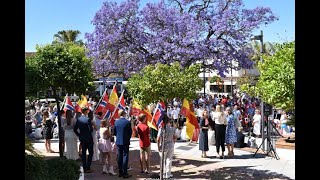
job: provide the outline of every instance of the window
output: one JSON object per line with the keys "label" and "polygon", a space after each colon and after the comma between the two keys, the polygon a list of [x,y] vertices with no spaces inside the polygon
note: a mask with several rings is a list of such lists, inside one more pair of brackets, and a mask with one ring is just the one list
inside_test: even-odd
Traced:
{"label": "window", "polygon": [[226,85],[226,91],[231,93],[231,85]]}
{"label": "window", "polygon": [[217,92],[223,92],[224,89],[222,88],[224,88],[223,85],[219,86],[220,85],[210,85],[210,91]]}

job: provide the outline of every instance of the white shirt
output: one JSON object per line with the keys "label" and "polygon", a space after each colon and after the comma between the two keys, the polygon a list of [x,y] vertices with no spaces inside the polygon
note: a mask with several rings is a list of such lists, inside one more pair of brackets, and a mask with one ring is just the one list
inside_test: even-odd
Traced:
{"label": "white shirt", "polygon": [[202,117],[203,108],[198,108],[197,111],[197,117],[201,117],[200,118]]}
{"label": "white shirt", "polygon": [[253,133],[256,135],[260,135],[261,133],[260,134],[261,125],[260,127],[261,123],[261,115],[259,114],[255,114],[253,117],[254,126],[253,129]]}
{"label": "white shirt", "polygon": [[179,113],[179,109],[177,108],[178,109],[173,109],[171,112],[172,118],[174,119],[178,119]]}

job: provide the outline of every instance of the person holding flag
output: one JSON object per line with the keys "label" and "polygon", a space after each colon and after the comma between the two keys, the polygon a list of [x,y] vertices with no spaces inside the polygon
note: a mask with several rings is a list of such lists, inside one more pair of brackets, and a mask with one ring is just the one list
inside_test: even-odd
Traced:
{"label": "person holding flag", "polygon": [[[170,125],[169,117],[168,117],[166,112],[161,110],[161,114],[159,120],[158,118],[158,122],[160,126],[157,137],[157,144],[158,150],[160,157],[160,161],[163,157],[164,162],[164,168],[163,166],[164,174],[164,178],[172,178],[173,176],[171,173],[172,162],[174,150],[174,144],[176,140],[175,132],[175,128]],[[162,158],[162,156],[162,148],[164,152],[164,154]],[[162,163],[160,163],[160,166],[162,166]],[[161,138],[165,137],[164,138],[164,139]]]}

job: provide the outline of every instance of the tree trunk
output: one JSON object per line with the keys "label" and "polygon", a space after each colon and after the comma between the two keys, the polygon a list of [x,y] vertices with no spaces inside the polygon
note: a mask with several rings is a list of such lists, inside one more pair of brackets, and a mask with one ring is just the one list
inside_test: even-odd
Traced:
{"label": "tree trunk", "polygon": [[63,157],[64,150],[62,149],[63,147],[62,132],[60,131],[61,127],[61,120],[60,109],[59,98],[57,94],[56,93],[56,89],[55,87],[51,88],[53,89],[53,94],[56,100],[57,106],[58,122],[58,130],[59,134],[58,132],[59,140],[59,157]]}

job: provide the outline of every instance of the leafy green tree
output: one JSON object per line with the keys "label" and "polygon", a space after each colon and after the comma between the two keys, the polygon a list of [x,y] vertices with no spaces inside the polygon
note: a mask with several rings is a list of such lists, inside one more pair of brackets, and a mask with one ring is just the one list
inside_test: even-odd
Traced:
{"label": "leafy green tree", "polygon": [[40,47],[41,46],[36,47],[37,51],[34,57],[39,71],[39,79],[41,79],[43,87],[40,89],[46,89],[50,87],[63,87],[68,92],[72,93],[74,92],[78,94],[85,93],[86,89],[90,87],[89,82],[92,82],[93,77],[91,69],[92,61],[86,57],[84,47],[71,43],[66,43],[62,44],[61,43],[57,44],[51,44]]}
{"label": "leafy green tree", "polygon": [[263,99],[268,103],[285,110],[292,110],[295,106],[295,42],[288,42],[276,45],[276,53],[272,56],[263,55],[264,62],[257,64],[260,72],[260,76],[259,80],[257,84],[261,92]]}
{"label": "leafy green tree", "polygon": [[41,79],[40,73],[37,62],[37,57],[36,59],[33,55],[32,57],[26,57],[25,62],[25,97],[34,95],[39,91],[43,89],[43,87],[47,87],[45,86],[47,85],[41,84],[46,82]]}
{"label": "leafy green tree", "polygon": [[250,93],[257,96],[261,96],[264,100],[266,102],[278,108],[281,108],[285,110],[293,110],[295,106],[295,42],[288,42],[281,44],[275,44],[275,53],[272,55],[263,55],[263,62],[258,62],[258,69],[260,73],[259,79],[256,84],[244,83],[240,88],[241,91]]}
{"label": "leafy green tree", "polygon": [[63,31],[58,31],[58,33],[54,35],[55,40],[54,41],[53,43],[57,43],[58,42],[63,43],[70,42],[75,43],[79,45],[83,45],[84,44],[82,40],[77,40],[79,36],[82,33],[78,30],[61,30]]}
{"label": "leafy green tree", "polygon": [[[149,104],[160,101],[167,102],[167,100],[172,99],[176,97],[180,99],[185,98],[190,99],[194,99],[196,96],[196,91],[201,89],[202,85],[202,80],[198,76],[200,72],[200,65],[198,64],[189,66],[184,69],[182,67],[178,62],[175,62],[170,65],[158,63],[154,65],[147,65],[141,70],[139,74],[135,74],[130,78],[128,80],[127,86],[129,94],[133,97],[144,107]],[[162,167],[161,165],[160,175],[162,178],[164,161],[163,158],[161,160]],[[162,149],[162,157],[164,156],[164,149]],[[163,130],[166,131],[165,125]],[[164,142],[162,140],[162,145]]]}
{"label": "leafy green tree", "polygon": [[[59,101],[58,96],[56,96],[56,89],[59,87],[63,87],[69,92],[75,92],[80,94],[85,92],[88,87],[90,87],[89,82],[92,81],[93,77],[91,69],[92,61],[85,56],[85,50],[83,46],[80,46],[73,43],[68,42],[66,43],[56,43],[50,44],[43,46],[37,46],[36,49],[37,50],[36,55],[29,60],[36,73],[39,76],[38,81],[31,81],[27,83],[32,87],[37,86],[33,84],[38,82],[40,86],[41,85],[40,89],[47,89],[51,87],[57,102]],[[60,157],[62,157],[63,153],[61,141],[61,134],[59,134],[59,147]],[[58,110],[58,121],[59,129],[61,126],[61,118]],[[57,108],[60,109],[59,103],[57,103]]]}
{"label": "leafy green tree", "polygon": [[194,99],[196,96],[196,91],[200,90],[202,86],[202,80],[198,76],[200,72],[200,64],[192,65],[183,69],[181,65],[177,61],[171,65],[169,65],[158,63],[155,65],[150,65],[146,66],[142,69],[140,73],[134,75],[130,78],[128,80],[127,86],[129,94],[136,99],[144,107],[149,104],[160,101],[166,102],[167,100],[172,99],[176,97],[181,99],[185,98],[190,99]]}

